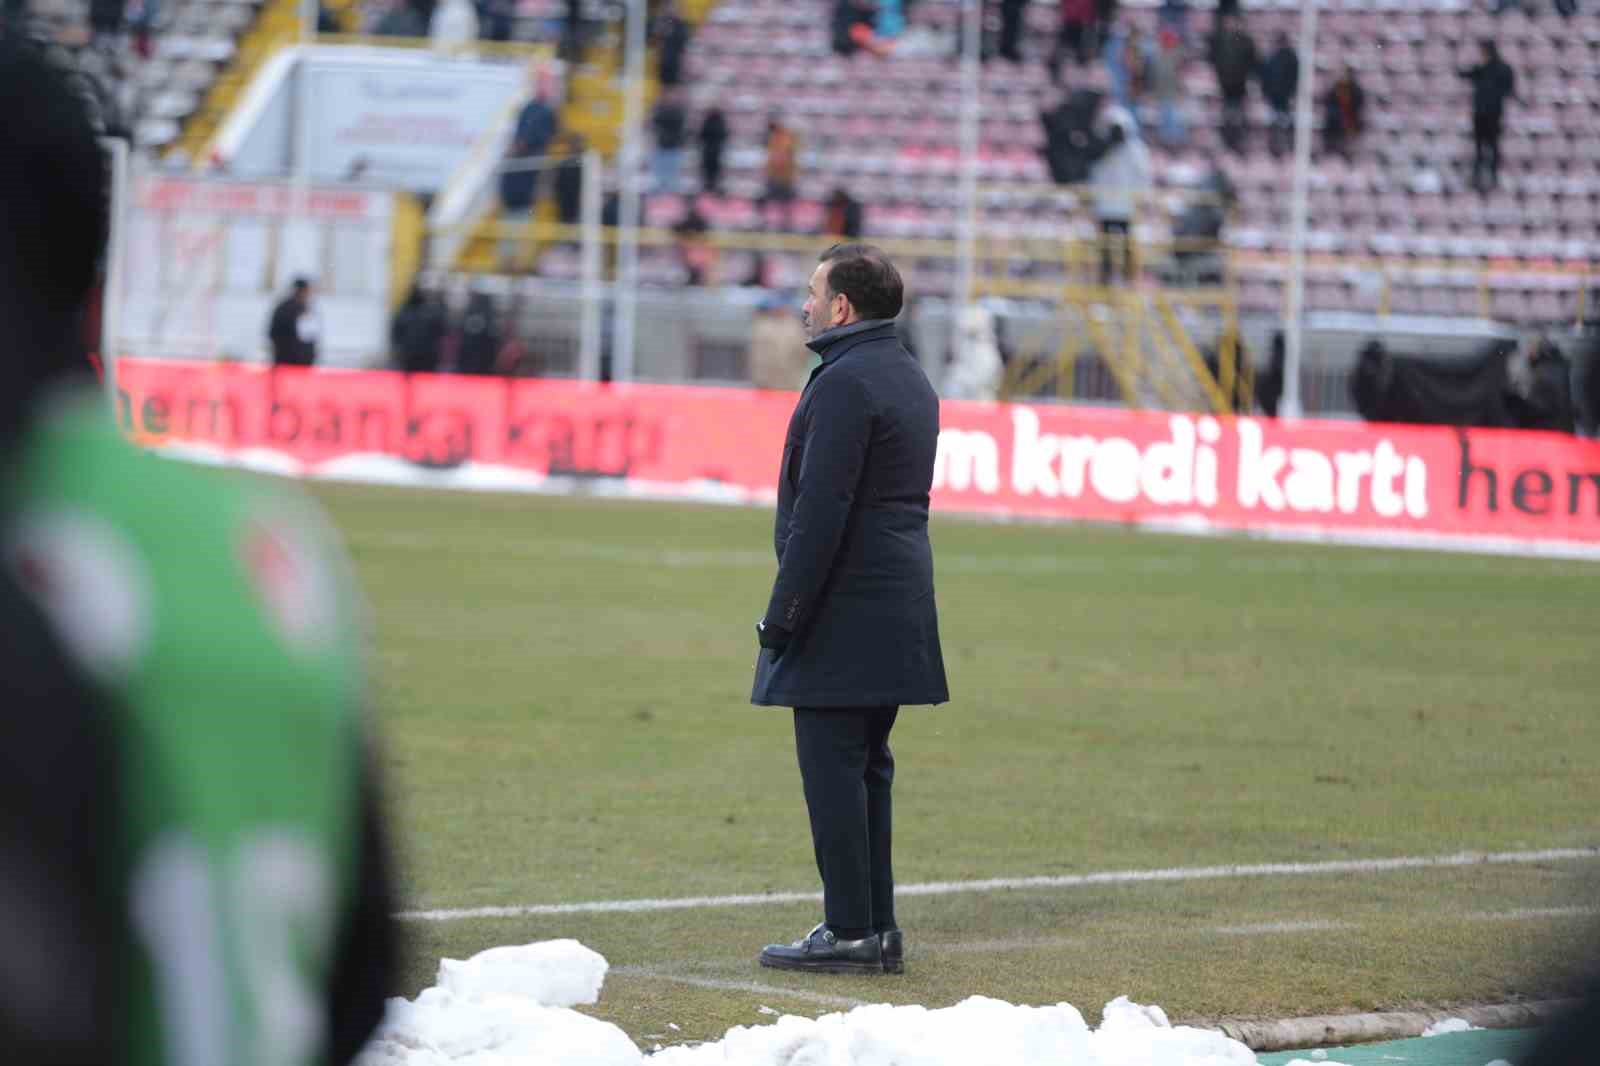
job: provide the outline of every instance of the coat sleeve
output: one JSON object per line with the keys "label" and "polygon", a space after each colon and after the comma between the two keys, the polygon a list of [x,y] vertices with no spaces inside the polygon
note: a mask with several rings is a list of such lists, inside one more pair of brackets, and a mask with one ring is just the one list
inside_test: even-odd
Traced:
{"label": "coat sleeve", "polygon": [[799,633],[813,609],[828,576],[848,521],[865,462],[872,422],[872,407],[864,385],[849,376],[823,374],[818,378],[804,429],[804,450],[788,535],[765,617],[765,622]]}

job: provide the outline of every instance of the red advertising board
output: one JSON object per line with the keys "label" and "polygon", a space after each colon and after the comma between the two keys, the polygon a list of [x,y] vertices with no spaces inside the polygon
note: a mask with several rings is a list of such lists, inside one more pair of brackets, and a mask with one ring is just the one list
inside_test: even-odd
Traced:
{"label": "red advertising board", "polygon": [[[943,406],[933,506],[951,512],[1186,526],[1359,540],[1600,553],[1600,444],[1562,435],[1495,430],[1234,418],[1096,408],[946,402]],[[270,455],[273,467],[315,476],[349,470],[352,457],[381,457],[419,473],[488,469],[533,488],[553,478],[611,479],[640,491],[764,499],[775,493],[779,453],[794,394],[747,390],[289,369],[122,360],[117,371],[119,419],[132,437],[152,446],[198,445],[245,462]]]}

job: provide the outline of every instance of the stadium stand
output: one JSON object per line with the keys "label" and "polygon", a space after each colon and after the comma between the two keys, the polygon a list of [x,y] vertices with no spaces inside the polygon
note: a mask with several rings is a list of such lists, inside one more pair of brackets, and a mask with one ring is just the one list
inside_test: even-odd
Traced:
{"label": "stadium stand", "polygon": [[[1572,320],[1586,295],[1584,275],[1600,252],[1600,150],[1591,134],[1600,113],[1600,20],[1513,11],[1499,16],[1452,0],[1349,0],[1329,5],[1322,20],[1317,66],[1317,98],[1345,64],[1354,68],[1369,96],[1367,129],[1348,159],[1316,152],[1310,197],[1308,305],[1314,309],[1492,317],[1530,324]],[[759,143],[769,114],[782,115],[804,138],[797,229],[816,230],[828,191],[841,185],[863,202],[868,236],[948,239],[955,234],[959,72],[947,49],[887,57],[834,55],[822,4],[727,0],[716,7],[689,47],[689,82],[696,111],[715,99],[725,110],[732,130],[723,198],[652,196],[646,221],[667,228],[685,216],[691,200],[716,231],[760,229],[763,154]],[[1194,11],[1182,86],[1190,108],[1188,145],[1174,152],[1151,140],[1158,190],[1135,231],[1146,244],[1168,241],[1180,193],[1215,157],[1238,189],[1238,204],[1223,235],[1233,255],[1241,305],[1264,312],[1278,308],[1288,231],[1290,162],[1267,154],[1267,104],[1252,90],[1249,115],[1256,132],[1244,157],[1222,151],[1215,79],[1200,45],[1211,13]],[[981,168],[984,228],[989,235],[1091,237],[1093,229],[1073,195],[1047,187],[1039,112],[1060,97],[1046,67],[1055,34],[1056,6],[1030,4],[1024,63],[987,62],[984,69]],[[1507,115],[1500,186],[1487,196],[1471,189],[1470,87],[1456,72],[1474,62],[1480,38],[1494,38],[1517,74],[1517,98]],[[927,39],[951,44],[960,6],[952,0],[920,0],[910,21]],[[1247,27],[1261,47],[1298,24],[1297,8],[1274,5],[1246,7]],[[1103,63],[1066,68],[1070,88],[1108,88]],[[659,252],[643,268],[647,281],[681,281],[670,253]],[[1123,8],[1124,21],[1153,32],[1158,12],[1149,5]],[[558,248],[540,271],[560,276],[576,267]],[[723,263],[724,280],[755,268],[748,256]]]}

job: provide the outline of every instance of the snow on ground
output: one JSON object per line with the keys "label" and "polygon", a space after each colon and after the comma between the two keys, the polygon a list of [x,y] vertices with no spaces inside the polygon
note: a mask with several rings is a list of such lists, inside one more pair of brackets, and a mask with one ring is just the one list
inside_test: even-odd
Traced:
{"label": "snow on ground", "polygon": [[1073,1005],[1019,1006],[977,995],[943,1010],[881,1004],[815,1018],[781,1016],[769,1024],[733,1027],[721,1041],[644,1055],[619,1028],[570,1009],[597,1001],[608,963],[601,956],[571,939],[489,950],[464,961],[442,960],[437,984],[411,1001],[391,1000],[383,1023],[355,1066],[679,1066],[972,1066],[1200,1066],[1256,1066],[1250,1049],[1218,1033],[1170,1025],[1160,1007],[1137,1005],[1123,996],[1106,1005],[1101,1027],[1091,1030]]}
{"label": "snow on ground", "polygon": [[1465,1019],[1459,1018],[1450,1018],[1433,1023],[1426,1027],[1420,1035],[1424,1037],[1433,1037],[1453,1033],[1479,1030],[1482,1028],[1473,1025]]}

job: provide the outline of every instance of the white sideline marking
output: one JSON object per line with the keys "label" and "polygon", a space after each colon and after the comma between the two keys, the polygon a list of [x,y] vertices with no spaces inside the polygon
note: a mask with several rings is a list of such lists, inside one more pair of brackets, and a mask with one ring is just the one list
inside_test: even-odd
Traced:
{"label": "white sideline marking", "polygon": [[1242,925],[1215,927],[1209,931],[1215,934],[1229,936],[1250,936],[1343,930],[1355,928],[1353,923],[1330,920],[1288,920]]}
{"label": "white sideline marking", "polygon": [[847,1009],[868,1005],[871,1001],[844,996],[764,984],[759,982],[699,977],[646,967],[625,966],[612,968],[611,973],[621,976],[660,980],[714,990],[755,993],[764,996],[787,998]]}
{"label": "white sideline marking", "polygon": [[[1346,873],[1377,873],[1401,870],[1557,862],[1600,857],[1600,847],[1490,853],[1464,852],[1447,855],[1316,862],[1278,863],[1092,872],[1087,874],[919,883],[896,886],[897,895],[906,896],[931,896],[1024,889],[1063,889],[1089,886],[1293,876],[1315,876]],[[397,917],[403,920],[434,921],[591,913],[631,913],[821,902],[820,891],[711,896],[590,901],[401,911]]]}
{"label": "white sideline marking", "polygon": [[[1174,552],[1139,556],[1077,551],[1054,554],[994,555],[944,551],[935,555],[936,574],[1035,576],[1100,574],[1109,567],[1146,574],[1185,574],[1218,569],[1247,574],[1379,575],[1456,572],[1469,567],[1476,577],[1520,580],[1532,574],[1568,578],[1600,578],[1600,570],[1590,565],[1554,567],[1542,559],[1538,568],[1509,566],[1500,558],[1462,559],[1459,554],[1411,555],[1401,558],[1351,554],[1310,557],[1255,556],[1207,562]],[[560,540],[493,543],[498,554],[535,558],[603,562],[672,570],[770,569],[776,565],[771,550],[664,549]],[[446,543],[440,538],[402,531],[363,535],[360,541],[385,547],[436,552]]]}
{"label": "white sideline marking", "polygon": [[1600,907],[1588,906],[1566,906],[1543,908],[1521,908],[1507,911],[1491,912],[1473,912],[1465,915],[1467,919],[1482,921],[1521,920],[1567,917],[1586,917],[1600,914]]}

